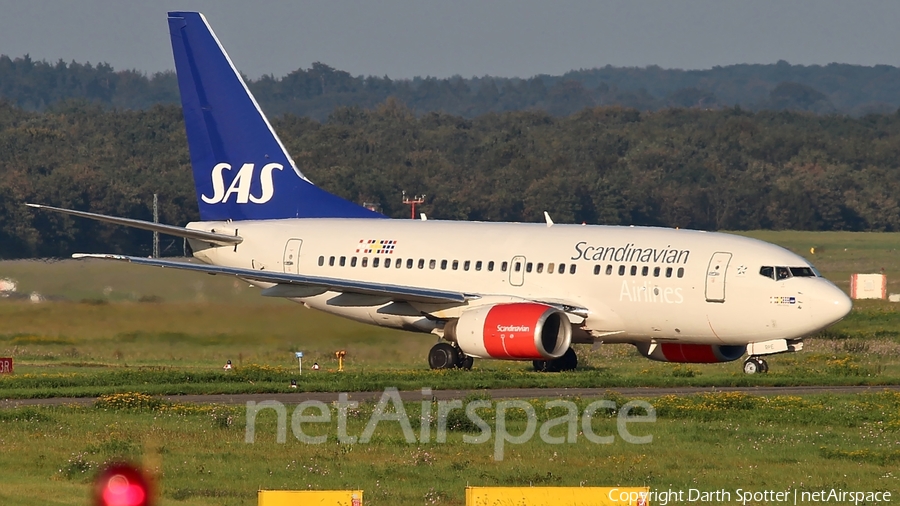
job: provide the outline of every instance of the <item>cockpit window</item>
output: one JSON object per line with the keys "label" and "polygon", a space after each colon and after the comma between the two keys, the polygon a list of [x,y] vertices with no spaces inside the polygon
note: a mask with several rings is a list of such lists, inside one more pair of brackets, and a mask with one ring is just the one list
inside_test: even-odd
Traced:
{"label": "cockpit window", "polygon": [[779,281],[793,277],[821,277],[814,268],[809,267],[762,266],[759,272],[761,276],[767,277]]}
{"label": "cockpit window", "polygon": [[790,272],[793,277],[816,277],[816,273],[812,268],[808,267],[791,267]]}

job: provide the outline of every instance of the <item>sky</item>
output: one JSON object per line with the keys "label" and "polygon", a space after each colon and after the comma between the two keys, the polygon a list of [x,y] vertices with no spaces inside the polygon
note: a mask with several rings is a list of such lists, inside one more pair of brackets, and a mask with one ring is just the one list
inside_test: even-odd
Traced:
{"label": "sky", "polygon": [[166,20],[168,10],[196,10],[203,12],[240,71],[254,79],[267,73],[278,77],[318,61],[355,75],[386,75],[392,78],[471,76],[529,77],[539,74],[559,75],[569,70],[596,67],[658,65],[665,68],[699,69],[742,63],[827,64],[833,62],[867,65],[883,64],[900,66],[900,0],[762,0],[742,1],[704,0],[384,0],[380,1],[312,0],[153,0],[0,0],[0,54],[16,57],[28,54],[35,60],[110,63],[116,70],[135,69],[149,73],[174,69]]}

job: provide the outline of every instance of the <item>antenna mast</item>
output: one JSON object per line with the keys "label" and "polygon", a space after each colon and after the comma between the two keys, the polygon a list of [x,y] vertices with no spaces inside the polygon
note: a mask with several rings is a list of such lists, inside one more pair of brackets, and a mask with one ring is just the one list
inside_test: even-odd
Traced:
{"label": "antenna mast", "polygon": [[416,212],[415,214],[416,205],[424,203],[425,194],[419,195],[412,197],[407,197],[405,191],[402,191],[402,203],[411,206],[411,219],[416,219]]}
{"label": "antenna mast", "polygon": [[[153,231],[153,243],[152,258],[159,258],[159,231]],[[153,197],[153,204],[152,208],[153,214],[153,219],[154,223],[159,223],[158,210],[158,194],[154,192]]]}

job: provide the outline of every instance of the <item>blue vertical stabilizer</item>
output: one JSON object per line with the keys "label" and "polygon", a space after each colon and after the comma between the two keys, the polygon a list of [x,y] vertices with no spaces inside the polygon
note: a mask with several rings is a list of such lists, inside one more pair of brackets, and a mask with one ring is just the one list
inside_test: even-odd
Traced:
{"label": "blue vertical stabilizer", "polygon": [[318,188],[305,178],[289,155],[202,14],[194,12],[170,12],[168,20],[201,219],[205,221],[335,217],[358,218],[385,218],[383,216]]}

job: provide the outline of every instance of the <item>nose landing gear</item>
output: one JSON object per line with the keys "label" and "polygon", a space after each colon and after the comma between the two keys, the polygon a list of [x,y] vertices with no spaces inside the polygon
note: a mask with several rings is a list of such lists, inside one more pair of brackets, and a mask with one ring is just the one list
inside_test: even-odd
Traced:
{"label": "nose landing gear", "polygon": [[756,356],[749,356],[745,361],[743,365],[743,370],[746,374],[767,373],[769,369],[766,360]]}
{"label": "nose landing gear", "polygon": [[785,353],[800,352],[803,348],[803,343],[802,339],[789,340],[783,339],[775,339],[766,341],[751,343],[747,345],[746,351],[749,356],[745,361],[743,365],[744,372],[748,374],[763,373],[767,373],[769,369],[767,362],[760,356],[765,356]]}

